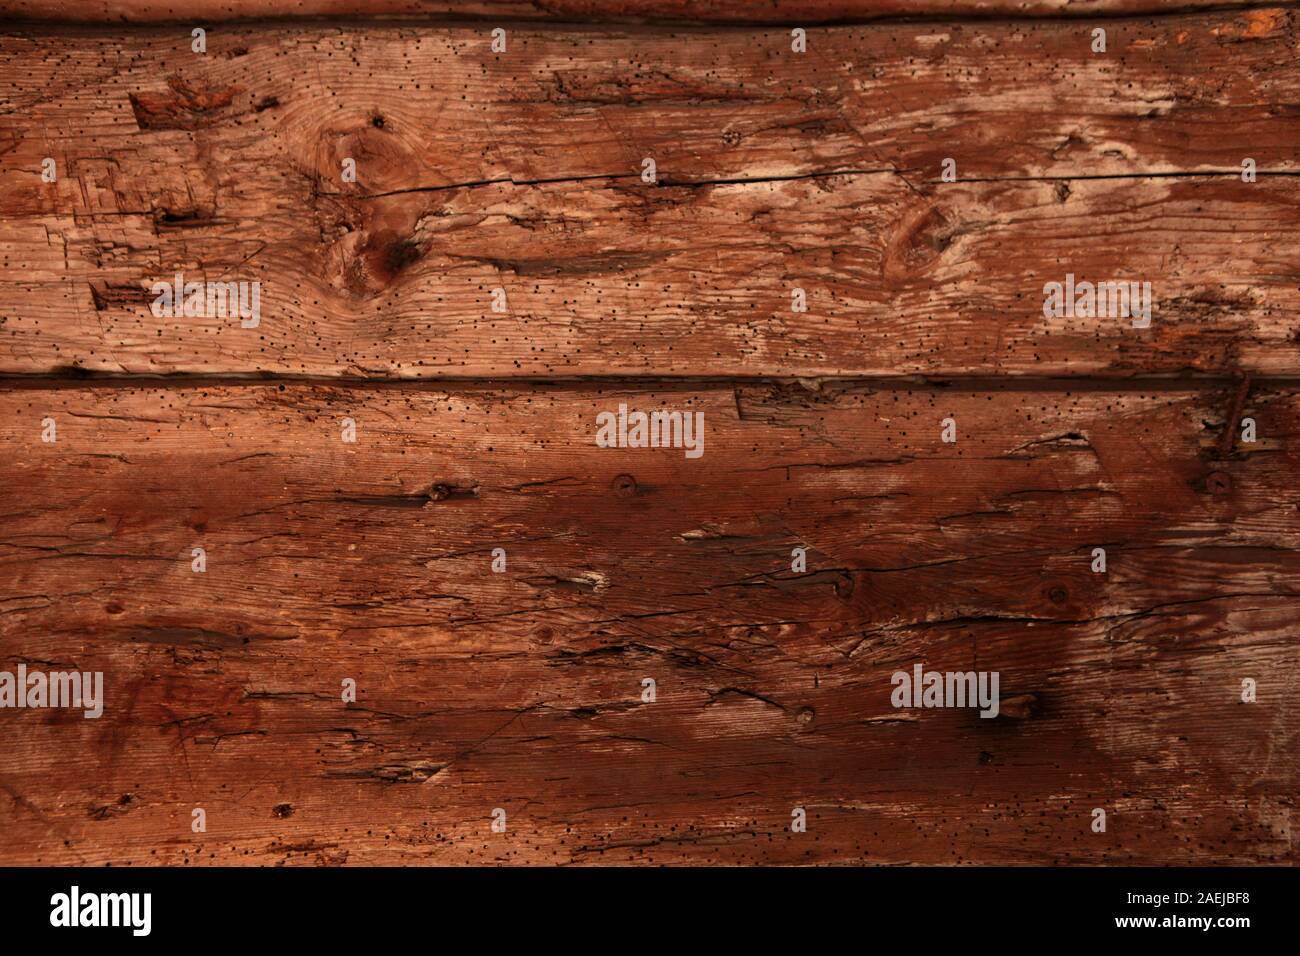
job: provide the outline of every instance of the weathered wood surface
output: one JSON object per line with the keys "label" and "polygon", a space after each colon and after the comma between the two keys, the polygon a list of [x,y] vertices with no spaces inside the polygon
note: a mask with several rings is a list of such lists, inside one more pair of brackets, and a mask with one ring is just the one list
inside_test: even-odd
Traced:
{"label": "weathered wood surface", "polygon": [[[167,28],[65,32],[22,26],[0,40],[0,373],[262,373],[361,377],[666,375],[703,376],[1214,374],[1243,370],[1278,375],[1300,372],[1299,65],[1293,8],[1107,21],[1110,53],[1089,52],[1090,25],[1070,20],[902,24],[814,30],[807,55],[790,53],[788,31],[512,27],[507,54],[490,54],[487,26],[253,24],[212,31],[207,56],[190,53],[188,32]],[[188,277],[261,282],[263,324],[254,330],[229,319],[155,318],[149,286],[181,271]],[[1152,328],[1135,330],[1123,319],[1044,319],[1043,283],[1078,277],[1152,282]],[[1258,183],[1241,182],[1241,159],[1252,157],[1261,171]],[[941,160],[952,156],[962,182],[939,182]],[[659,184],[640,181],[642,158],[656,159]],[[493,314],[489,294],[506,288],[510,312]],[[793,287],[807,289],[809,312],[790,311]],[[41,160],[55,158],[61,178],[42,184]],[[339,178],[346,157],[358,161],[357,183]]]}
{"label": "weathered wood surface", "polygon": [[[0,667],[104,671],[108,698],[97,721],[70,710],[0,710],[0,863],[1295,863],[1300,596],[1300,39],[1294,5],[1191,12],[1200,2],[843,0],[432,3],[239,0],[173,10],[151,0],[42,6],[0,0],[0,16],[80,21],[0,27]],[[890,674],[913,666],[1000,672],[1002,714],[892,708]],[[619,406],[704,412],[705,454],[595,447],[595,415]],[[1044,319],[1042,285],[1066,276],[1152,282],[1151,328],[1119,319]],[[150,283],[185,278],[261,282],[262,322],[152,315]],[[790,24],[878,19],[892,22],[809,29],[807,54],[790,52]],[[194,19],[210,21],[206,56],[189,52]],[[577,25],[586,19],[681,20],[683,25]],[[490,53],[489,29],[507,24],[508,52]],[[809,832],[790,833],[791,808],[807,808]],[[1108,30],[1105,56],[1088,49],[1096,25]],[[808,290],[808,313],[790,311],[793,287]],[[1107,833],[1091,832],[1093,807],[1108,810]],[[509,311],[490,311],[493,288],[507,289]],[[658,183],[640,181],[643,157],[657,161]],[[192,808],[207,810],[208,832],[191,832]],[[949,155],[961,179],[939,181]]]}
{"label": "weathered wood surface", "polygon": [[[1292,694],[1300,672],[1300,499],[1295,487],[1300,391],[1270,387],[1130,390],[834,389],[715,385],[696,388],[223,386],[22,388],[0,395],[0,612],[5,660],[106,672],[106,713],[6,711],[0,825],[4,862],[152,863],[219,862],[1296,862],[1292,826],[1300,763]],[[998,669],[1005,713],[990,721],[965,710],[894,710],[889,673],[919,661],[934,669]],[[706,453],[595,448],[594,416],[623,402],[640,409],[691,408],[705,413]],[[1228,425],[1243,413],[1257,419],[1259,442],[1237,444]],[[787,832],[793,806],[808,808],[809,833]],[[1089,832],[1092,807],[1109,808],[1108,833]],[[808,547],[808,574],[789,572],[794,546]],[[190,808],[207,809],[208,833],[190,833]],[[359,680],[358,704],[340,702],[340,680]],[[1108,549],[1107,574],[1090,572],[1092,547]],[[1240,702],[1241,678],[1258,680],[1259,702]],[[507,834],[488,831],[494,807],[510,814]],[[958,443],[940,442],[939,420],[956,419]],[[193,546],[207,549],[207,573],[189,570]],[[643,677],[658,681],[657,702],[639,701]],[[341,418],[356,419],[357,443],[340,441]],[[57,444],[39,441],[43,418],[57,421]],[[507,549],[507,571],[490,571],[492,547]]]}
{"label": "weathered wood surface", "polygon": [[187,0],[183,5],[155,0],[0,0],[0,16],[83,23],[212,22],[264,17],[479,17],[576,20],[664,20],[709,23],[824,23],[906,16],[994,17],[1001,16],[1084,16],[1176,12],[1208,7],[1222,8],[1258,6],[1250,0]]}

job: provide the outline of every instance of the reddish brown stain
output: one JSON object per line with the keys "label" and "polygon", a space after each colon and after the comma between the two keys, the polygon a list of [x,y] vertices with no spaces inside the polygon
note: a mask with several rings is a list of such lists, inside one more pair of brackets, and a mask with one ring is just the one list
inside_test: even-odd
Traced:
{"label": "reddish brown stain", "polygon": [[[190,864],[189,808],[206,804],[221,827],[201,863],[1293,863],[1294,714],[1300,513],[1293,507],[1300,435],[1296,182],[1291,162],[1297,131],[1292,11],[1169,12],[1165,3],[1036,1],[999,14],[986,4],[893,1],[549,3],[510,16],[781,20],[776,30],[510,26],[511,56],[477,52],[427,4],[372,4],[422,20],[313,22],[298,15],[349,13],[347,3],[238,0],[191,10],[214,18],[282,14],[209,34],[210,58],[177,60],[170,28],[29,29],[0,74],[0,265],[11,281],[0,314],[0,488],[0,649],[8,660],[105,672],[109,697],[101,721],[62,711],[3,737],[0,863]],[[1041,288],[1069,271],[1094,279],[1130,274],[1156,285],[1153,325],[1044,318]],[[264,325],[153,316],[147,289],[175,273],[263,282]],[[705,412],[708,450],[597,448],[593,420],[620,402]],[[1001,674],[998,719],[964,708],[895,708],[890,674],[914,666]],[[1091,59],[1080,19],[1119,10],[1123,70]],[[921,13],[925,20],[817,29],[805,57],[787,56],[789,23]],[[1235,174],[1244,135],[1267,173],[1248,185]],[[165,15],[149,0],[127,0],[115,14],[138,23]],[[102,8],[57,3],[43,15],[87,19]],[[1258,418],[1261,444],[1237,442],[1242,414]],[[57,183],[34,182],[44,155],[60,157]],[[1096,806],[1116,814],[1105,836],[1086,827]],[[809,807],[809,834],[791,832],[794,802]],[[487,829],[493,807],[510,810],[507,835]],[[1240,701],[1242,675],[1260,679],[1259,701]],[[958,421],[958,444],[939,441],[944,416]],[[44,417],[58,420],[59,442],[39,441]],[[639,179],[645,156],[657,158],[658,182]],[[341,418],[358,423],[358,442],[340,441]],[[502,14],[486,0],[458,14]]]}

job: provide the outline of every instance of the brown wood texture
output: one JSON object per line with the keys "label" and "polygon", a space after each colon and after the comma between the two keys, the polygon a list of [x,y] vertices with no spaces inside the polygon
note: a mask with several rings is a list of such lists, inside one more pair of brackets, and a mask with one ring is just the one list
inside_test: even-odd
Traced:
{"label": "brown wood texture", "polygon": [[[513,30],[507,55],[489,54],[487,28],[265,26],[214,32],[207,56],[191,54],[184,31],[9,35],[0,47],[0,265],[0,373],[255,373],[406,378],[439,376],[1029,374],[1294,373],[1300,366],[1299,78],[1294,10],[1111,22],[1111,56],[1090,53],[1088,27],[1071,22],[883,26],[815,31],[807,55],[792,54],[781,30],[728,32]],[[1043,317],[1043,286],[1070,273],[1095,281],[1131,277],[1152,282],[1152,327],[1134,330],[1127,321]],[[261,282],[263,324],[251,330],[227,319],[155,318],[150,285],[176,275]],[[943,158],[956,158],[959,182],[939,182]],[[45,156],[63,172],[55,184],[39,181]],[[492,313],[490,291],[505,288],[510,311]],[[658,184],[641,182],[642,158],[656,159]],[[807,290],[808,312],[791,312],[792,288]],[[1251,156],[1263,175],[1242,183],[1241,160]],[[357,183],[340,180],[345,158],[357,160]]]}
{"label": "brown wood texture", "polygon": [[[0,864],[1292,864],[1300,758],[1300,489],[1300,16],[1291,5],[1177,13],[1200,4],[886,2],[421,4],[227,2],[176,16],[161,3],[27,5],[0,0],[0,15],[84,21],[0,25],[0,670],[103,671],[105,711],[0,708]],[[1000,673],[1000,714],[893,707],[891,673],[913,667]],[[1151,281],[1153,321],[1043,317],[1043,285],[1066,277]],[[150,283],[185,278],[261,282],[262,321],[153,315]],[[705,449],[597,447],[597,416],[620,407],[703,413]],[[782,27],[572,23],[571,19],[737,20]],[[888,22],[809,29],[807,54],[790,52],[790,25],[877,17]],[[206,55],[189,51],[189,16],[211,17]],[[508,51],[490,53],[489,30],[505,23]],[[1093,27],[1107,29],[1108,53],[1089,52]],[[640,180],[642,158],[656,159],[658,183]],[[807,290],[808,312],[791,312],[793,287]],[[957,159],[958,181],[939,180],[944,157]]]}
{"label": "brown wood texture", "polygon": [[[369,390],[266,386],[41,389],[6,395],[0,419],[5,447],[24,450],[0,465],[7,503],[0,527],[5,629],[28,661],[109,674],[104,718],[24,710],[6,744],[3,826],[9,862],[353,861],[1184,862],[1294,861],[1290,825],[1298,766],[1291,689],[1299,676],[1300,502],[1295,487],[1300,392],[1262,388],[1245,405],[1269,440],[1223,452],[1221,430],[1237,389],[1061,393],[787,388]],[[918,660],[935,669],[999,669],[1007,714],[988,721],[969,711],[898,711],[889,706],[890,672]],[[705,455],[597,448],[591,442],[593,416],[611,403],[702,410],[708,431]],[[785,832],[792,806],[808,807],[816,842]],[[486,832],[494,807],[508,810],[510,838]],[[1107,834],[1089,833],[1091,807],[1113,811]],[[207,836],[189,834],[190,807],[208,810]],[[809,549],[809,574],[789,573],[794,546]],[[956,446],[938,440],[942,416],[960,423]],[[57,445],[38,442],[43,417],[60,423]],[[1238,700],[1243,676],[1259,681],[1259,703]],[[1091,547],[1108,548],[1107,574],[1090,571]],[[340,680],[358,679],[358,703],[340,703]],[[357,421],[357,444],[339,441],[340,418]],[[191,547],[207,549],[208,572],[191,573]],[[657,702],[640,702],[642,678],[657,680]],[[506,548],[507,571],[490,571],[492,548]],[[1211,473],[1228,475],[1227,495],[1206,488]]]}
{"label": "brown wood texture", "polygon": [[708,23],[825,23],[912,16],[975,17],[1092,16],[1102,14],[1134,14],[1191,11],[1206,7],[1223,8],[1259,6],[1249,0],[187,0],[183,3],[154,0],[0,0],[0,17],[87,23],[216,22],[252,18],[377,16],[420,18],[436,17],[554,19],[569,21],[656,20]]}

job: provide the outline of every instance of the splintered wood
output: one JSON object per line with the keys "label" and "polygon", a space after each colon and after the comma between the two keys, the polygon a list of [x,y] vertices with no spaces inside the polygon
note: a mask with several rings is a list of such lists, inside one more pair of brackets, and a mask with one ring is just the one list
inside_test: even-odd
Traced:
{"label": "splintered wood", "polygon": [[1295,9],[1152,2],[772,2],[754,14],[736,2],[381,3],[252,1],[199,5],[192,25],[162,5],[1,3],[0,173],[0,864],[594,864],[1291,863],[1300,763],[1300,491],[1300,33]]}

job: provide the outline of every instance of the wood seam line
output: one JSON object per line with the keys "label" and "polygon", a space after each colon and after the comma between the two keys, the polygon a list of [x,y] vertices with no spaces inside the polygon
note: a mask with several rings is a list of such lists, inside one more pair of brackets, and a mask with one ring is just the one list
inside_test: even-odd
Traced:
{"label": "wood seam line", "polygon": [[[323,198],[359,201],[378,200],[394,196],[502,186],[523,188],[581,183],[598,183],[603,180],[641,180],[637,173],[591,173],[565,177],[538,179],[503,178],[411,187],[372,193],[357,193],[317,190],[316,195]],[[904,174],[919,171],[916,167],[874,169],[838,169],[782,176],[740,177],[709,179],[675,179],[661,175],[652,186],[659,188],[703,188],[734,185],[755,185],[803,181],[840,177],[897,176],[906,180]],[[1131,173],[1093,174],[1064,174],[1032,176],[963,177],[961,183],[1027,183],[1089,181],[1132,181],[1154,179],[1239,178],[1241,169],[1206,169],[1182,171],[1143,171]],[[104,217],[158,215],[159,209],[118,209],[90,211],[78,214],[90,220]],[[1300,170],[1280,169],[1272,170],[1256,169],[1256,177],[1300,177]],[[948,185],[943,179],[925,178],[918,181],[923,185]],[[22,110],[0,111],[0,116],[16,115]]]}
{"label": "wood seam line", "polygon": [[[374,193],[352,193],[337,191],[318,191],[318,196],[338,199],[371,200],[416,193],[430,193],[504,185],[526,188],[530,187],[610,180],[640,180],[637,173],[592,173],[552,179],[522,179],[506,178],[424,186],[416,186]],[[1241,169],[1210,169],[1191,171],[1144,171],[1132,173],[1097,174],[1067,174],[1032,176],[965,177],[959,182],[968,183],[1028,182],[1051,182],[1207,178],[1221,177],[1239,178]],[[900,176],[917,168],[899,168],[830,170],[784,176],[744,177],[709,179],[675,179],[665,176],[658,177],[654,185],[663,188],[700,188],[716,186],[781,183],[827,178],[890,175]],[[1254,175],[1270,177],[1300,177],[1300,170],[1257,170]],[[156,210],[115,210],[107,213],[97,212],[86,214],[92,217],[103,215],[149,215]],[[919,181],[925,185],[945,185],[943,179],[926,178]]]}

